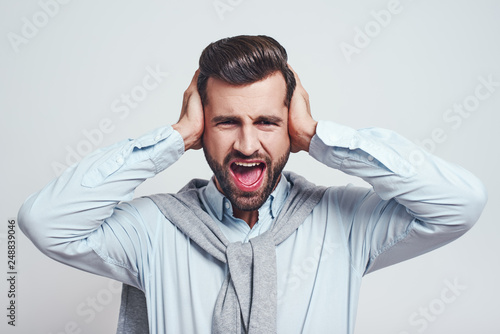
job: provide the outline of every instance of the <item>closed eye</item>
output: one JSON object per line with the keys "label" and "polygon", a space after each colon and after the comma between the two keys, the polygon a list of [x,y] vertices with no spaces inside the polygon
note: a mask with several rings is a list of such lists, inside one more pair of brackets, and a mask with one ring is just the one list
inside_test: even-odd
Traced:
{"label": "closed eye", "polygon": [[267,127],[268,126],[279,126],[283,123],[283,119],[281,117],[273,116],[262,116],[255,120],[256,125],[257,124],[262,125]]}
{"label": "closed eye", "polygon": [[262,120],[258,122],[257,123],[257,124],[269,126],[272,125],[277,125],[277,123],[269,121]]}
{"label": "closed eye", "polygon": [[238,120],[237,118],[229,116],[217,116],[212,119],[212,123],[216,125],[214,126],[226,126],[224,127],[231,126],[237,124]]}
{"label": "closed eye", "polygon": [[216,125],[230,125],[235,124],[235,121],[229,120],[231,121],[227,121],[217,122]]}

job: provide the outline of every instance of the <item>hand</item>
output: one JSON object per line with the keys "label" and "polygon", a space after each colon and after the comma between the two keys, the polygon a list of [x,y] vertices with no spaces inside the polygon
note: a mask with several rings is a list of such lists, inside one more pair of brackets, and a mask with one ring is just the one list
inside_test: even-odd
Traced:
{"label": "hand", "polygon": [[199,68],[195,73],[189,86],[184,93],[183,98],[183,102],[180,117],[178,122],[172,126],[176,130],[180,133],[184,141],[185,151],[192,149],[196,150],[202,148],[202,136],[204,129],[204,114],[201,99],[197,89],[197,81],[199,73]]}
{"label": "hand", "polygon": [[294,73],[296,81],[296,87],[291,100],[289,108],[288,130],[291,142],[291,151],[295,153],[303,150],[308,152],[311,139],[315,135],[316,131],[317,122],[312,118],[311,113],[309,99],[309,95],[301,84],[300,80],[297,74],[289,64],[288,66],[293,73]]}

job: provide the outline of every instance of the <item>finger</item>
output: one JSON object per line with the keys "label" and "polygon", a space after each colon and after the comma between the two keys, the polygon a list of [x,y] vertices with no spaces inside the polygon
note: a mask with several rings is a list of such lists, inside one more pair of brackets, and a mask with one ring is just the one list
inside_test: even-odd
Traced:
{"label": "finger", "polygon": [[298,75],[289,63],[287,63],[287,65],[289,68],[294,74],[297,84],[297,86],[301,85],[300,79]]}
{"label": "finger", "polygon": [[197,81],[200,71],[199,67],[195,72],[193,77],[192,82],[197,82]]}
{"label": "finger", "polygon": [[197,69],[194,74],[191,81],[189,86],[188,89],[190,88],[197,87],[197,82],[200,71],[201,70]]}

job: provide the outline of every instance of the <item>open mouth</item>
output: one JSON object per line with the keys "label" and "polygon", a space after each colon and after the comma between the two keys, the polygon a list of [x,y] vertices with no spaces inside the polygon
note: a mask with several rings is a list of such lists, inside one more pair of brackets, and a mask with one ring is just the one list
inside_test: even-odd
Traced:
{"label": "open mouth", "polygon": [[233,161],[230,166],[231,173],[234,179],[236,185],[240,190],[247,191],[253,191],[259,188],[261,184],[265,174],[266,164],[262,161]]}

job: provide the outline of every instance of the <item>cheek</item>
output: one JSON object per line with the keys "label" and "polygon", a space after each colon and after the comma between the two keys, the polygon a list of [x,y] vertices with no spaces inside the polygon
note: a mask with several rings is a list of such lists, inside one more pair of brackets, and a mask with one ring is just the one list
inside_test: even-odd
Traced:
{"label": "cheek", "polygon": [[286,132],[280,131],[282,132],[267,135],[264,140],[266,144],[265,147],[267,152],[275,159],[276,159],[284,155],[290,148],[290,139],[287,130]]}
{"label": "cheek", "polygon": [[230,140],[222,132],[215,129],[206,130],[203,134],[203,144],[206,150],[215,158],[220,162],[225,156],[230,147]]}

